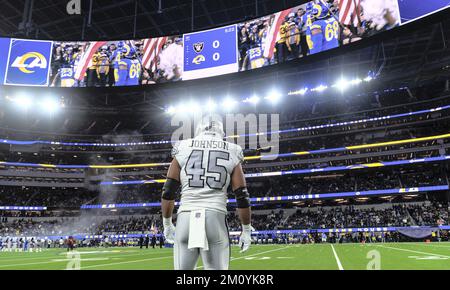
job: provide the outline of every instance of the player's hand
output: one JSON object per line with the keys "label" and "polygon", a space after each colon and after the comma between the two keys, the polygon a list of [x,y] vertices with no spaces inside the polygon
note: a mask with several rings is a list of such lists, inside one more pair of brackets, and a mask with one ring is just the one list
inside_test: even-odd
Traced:
{"label": "player's hand", "polygon": [[252,231],[256,230],[249,224],[250,225],[242,225],[242,230],[239,242],[239,246],[241,250],[240,253],[242,253],[246,252],[249,248],[251,244],[251,231]]}
{"label": "player's hand", "polygon": [[169,218],[163,218],[164,236],[166,240],[167,243],[174,244],[175,228],[175,227],[172,222],[172,218],[171,217]]}
{"label": "player's hand", "polygon": [[175,227],[172,223],[171,225],[167,226],[164,227],[164,235],[167,242],[167,243],[174,244],[175,234]]}

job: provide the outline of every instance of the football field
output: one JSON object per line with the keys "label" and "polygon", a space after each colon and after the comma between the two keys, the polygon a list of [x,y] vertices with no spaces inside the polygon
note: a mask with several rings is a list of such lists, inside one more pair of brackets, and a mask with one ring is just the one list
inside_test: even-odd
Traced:
{"label": "football field", "polygon": [[[443,269],[450,270],[450,243],[408,243],[348,244],[266,245],[253,245],[248,252],[241,254],[236,246],[232,247],[230,266],[231,270],[253,269],[258,270],[270,270],[274,269],[287,270],[317,269],[322,270],[363,270],[368,268],[391,269]],[[63,249],[47,249],[40,253],[6,252],[0,252],[0,269],[64,270],[69,267],[90,270],[116,270],[121,269],[160,270],[173,269],[172,249],[164,248],[146,249],[133,248],[83,248],[74,253],[69,254]],[[202,269],[200,261],[197,269]]]}

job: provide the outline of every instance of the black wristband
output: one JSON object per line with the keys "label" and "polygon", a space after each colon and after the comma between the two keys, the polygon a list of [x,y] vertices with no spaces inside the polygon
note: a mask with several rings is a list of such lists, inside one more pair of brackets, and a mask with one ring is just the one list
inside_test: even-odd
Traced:
{"label": "black wristband", "polygon": [[177,180],[171,178],[167,178],[162,190],[162,199],[169,200],[175,200],[176,194],[180,185],[180,182]]}
{"label": "black wristband", "polygon": [[250,207],[250,200],[248,191],[246,187],[242,187],[240,188],[239,188],[234,191],[233,192],[236,198],[237,208],[246,208]]}

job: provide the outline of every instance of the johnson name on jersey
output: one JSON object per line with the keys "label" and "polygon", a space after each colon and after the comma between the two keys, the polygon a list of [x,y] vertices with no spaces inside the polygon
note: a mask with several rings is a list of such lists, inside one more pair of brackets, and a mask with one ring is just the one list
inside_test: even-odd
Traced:
{"label": "johnson name on jersey", "polygon": [[198,136],[192,139],[182,140],[175,145],[172,151],[172,157],[176,158],[181,168],[180,176],[181,188],[181,204],[178,212],[200,209],[204,209],[214,210],[226,213],[227,189],[230,183],[232,173],[235,167],[243,161],[243,152],[240,146],[223,140],[216,136],[205,133]]}

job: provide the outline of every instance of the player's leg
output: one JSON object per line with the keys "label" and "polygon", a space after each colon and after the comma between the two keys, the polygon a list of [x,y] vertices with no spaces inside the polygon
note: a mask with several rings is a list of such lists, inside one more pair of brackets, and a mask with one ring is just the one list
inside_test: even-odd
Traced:
{"label": "player's leg", "polygon": [[209,251],[200,251],[201,253],[203,264],[205,270],[228,270],[229,266],[230,252],[230,246],[228,228],[226,222],[226,214],[213,211],[206,211],[206,231],[209,247]]}
{"label": "player's leg", "polygon": [[189,232],[190,212],[182,212],[177,214],[177,219],[175,235],[174,252],[174,270],[194,270],[196,266],[199,256],[199,249],[189,250],[188,248]]}

